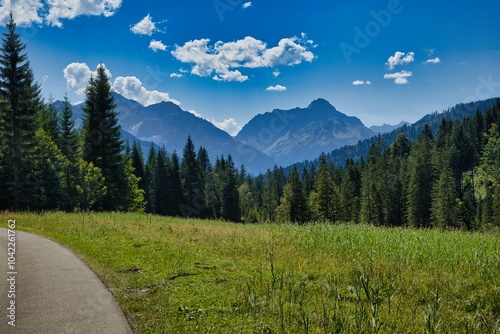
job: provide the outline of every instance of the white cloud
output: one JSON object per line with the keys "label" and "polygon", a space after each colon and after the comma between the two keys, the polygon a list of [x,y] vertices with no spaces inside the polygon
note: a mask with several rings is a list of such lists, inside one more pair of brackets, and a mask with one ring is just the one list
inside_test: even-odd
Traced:
{"label": "white cloud", "polygon": [[280,92],[285,91],[288,89],[284,86],[280,85],[276,85],[274,86],[270,86],[265,89],[268,91],[275,91]]}
{"label": "white cloud", "polygon": [[[146,106],[164,101],[169,101],[179,105],[182,104],[177,100],[171,98],[168,93],[155,90],[148,90],[144,87],[142,82],[135,76],[119,76],[112,82],[112,88],[118,93],[129,99],[134,100]],[[91,71],[86,63],[81,63],[75,62],[66,66],[66,67],[63,71],[67,84],[67,88],[79,95],[83,96],[88,85],[91,76],[95,76],[97,71]],[[111,74],[109,70],[105,69],[107,75],[111,82]],[[97,66],[105,66],[103,63]]]}
{"label": "white cloud", "polygon": [[386,74],[384,75],[384,79],[394,79],[394,83],[400,85],[408,84],[409,82],[407,78],[408,78],[414,75],[413,74],[411,71],[401,71],[396,73]]}
{"label": "white cloud", "polygon": [[142,35],[146,35],[151,36],[153,32],[157,30],[155,23],[152,21],[152,17],[148,13],[143,19],[131,27],[130,29],[133,33]]}
{"label": "white cloud", "polygon": [[228,118],[221,122],[218,122],[212,119],[211,123],[220,129],[226,132],[232,136],[234,136],[240,131],[242,127],[239,125],[237,123],[233,118]]}
{"label": "white cloud", "polygon": [[155,52],[159,51],[166,51],[167,47],[167,46],[160,41],[154,39],[150,41],[149,48]]}
{"label": "white cloud", "polygon": [[394,56],[390,56],[387,61],[386,64],[390,70],[394,69],[395,66],[400,65],[404,65],[414,61],[414,52],[409,52],[406,54],[403,52],[399,51],[395,52]]}
{"label": "white cloud", "polygon": [[243,39],[226,43],[219,41],[213,45],[209,45],[210,39],[204,39],[194,40],[187,42],[181,46],[177,45],[171,53],[178,60],[184,63],[192,63],[191,74],[205,77],[212,76],[213,80],[234,81],[242,82],[248,80],[248,76],[244,75],[234,68],[256,68],[297,65],[305,61],[310,62],[314,61],[315,55],[308,48],[307,42],[304,42],[304,38],[300,39],[296,37],[281,39],[276,47],[268,48],[266,43],[249,36]]}
{"label": "white cloud", "polygon": [[[91,71],[86,63],[81,63],[75,62],[67,65],[63,72],[67,84],[67,88],[72,91],[79,95],[84,95],[85,90],[87,86],[92,75],[95,77],[96,75],[96,71]],[[108,78],[111,78],[111,74],[109,70],[105,69]],[[97,66],[105,66],[105,64],[101,64]]]}
{"label": "white cloud", "polygon": [[243,76],[239,70],[234,70],[236,71],[228,71],[225,73],[214,76],[213,79],[217,81],[228,81],[239,82],[243,82],[248,80],[248,76],[244,75]]}
{"label": "white cloud", "polygon": [[180,78],[184,77],[184,75],[180,73],[171,73],[170,76],[172,78]]}
{"label": "white cloud", "polygon": [[252,6],[252,2],[245,2],[242,6],[243,10],[244,9],[248,8]]}
{"label": "white cloud", "polygon": [[356,80],[351,83],[356,86],[359,85],[371,85],[371,82],[370,81]]}
{"label": "white cloud", "polygon": [[281,73],[278,69],[276,69],[273,71],[273,75],[275,78],[279,76]]}
{"label": "white cloud", "polygon": [[73,19],[82,15],[103,16],[108,17],[114,15],[117,9],[121,6],[122,0],[105,0],[91,1],[69,0],[20,0],[16,1],[8,0],[4,0],[0,2],[0,23],[5,24],[8,20],[11,9],[14,14],[14,18],[16,23],[21,26],[28,26],[33,23],[36,24],[45,24],[53,26],[62,27],[62,19]]}
{"label": "white cloud", "polygon": [[118,76],[114,81],[113,85],[113,89],[118,93],[129,99],[134,100],[146,106],[158,103],[163,101],[172,102],[179,105],[181,104],[179,101],[171,98],[168,93],[155,90],[148,90],[144,87],[142,83],[137,77],[133,76],[126,76],[128,77]]}
{"label": "white cloud", "polygon": [[430,59],[426,60],[425,64],[436,64],[441,62],[441,61],[439,57],[437,57]]}
{"label": "white cloud", "polygon": [[189,110],[188,112],[194,115],[199,118],[203,119],[202,115],[197,112],[195,111],[197,110]]}

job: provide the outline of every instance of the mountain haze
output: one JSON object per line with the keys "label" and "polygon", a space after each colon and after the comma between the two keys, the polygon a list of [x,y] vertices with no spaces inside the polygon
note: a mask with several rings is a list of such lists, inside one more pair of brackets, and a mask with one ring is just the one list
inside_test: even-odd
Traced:
{"label": "mountain haze", "polygon": [[385,124],[378,126],[376,125],[369,127],[375,134],[383,134],[388,133],[401,127],[407,125],[411,125],[410,123],[405,121],[401,121],[401,122],[395,125]]}
{"label": "mountain haze", "polygon": [[306,108],[298,108],[287,110],[276,109],[271,112],[257,115],[245,125],[235,138],[239,141],[252,146],[275,159],[281,165],[286,166],[297,162],[316,158],[322,152],[329,152],[337,148],[355,143],[362,139],[374,136],[374,132],[364,126],[358,118],[346,115],[338,111],[327,101],[323,99],[317,99]]}

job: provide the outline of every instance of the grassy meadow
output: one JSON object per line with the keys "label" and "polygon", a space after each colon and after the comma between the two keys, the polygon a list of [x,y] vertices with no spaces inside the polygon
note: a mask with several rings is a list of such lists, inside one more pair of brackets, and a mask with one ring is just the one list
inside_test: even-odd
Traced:
{"label": "grassy meadow", "polygon": [[245,225],[221,222],[160,217],[143,214],[95,213],[61,213],[27,214],[1,213],[4,228],[8,219],[16,218],[16,229],[45,236],[66,246],[80,256],[110,288],[127,316],[134,325],[136,333],[500,333],[500,235],[431,230],[390,229],[363,225]]}

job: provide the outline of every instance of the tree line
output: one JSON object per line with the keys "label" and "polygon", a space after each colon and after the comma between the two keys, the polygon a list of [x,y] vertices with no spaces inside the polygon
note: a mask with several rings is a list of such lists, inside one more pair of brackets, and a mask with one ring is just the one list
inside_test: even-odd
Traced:
{"label": "tree line", "polygon": [[218,157],[213,165],[205,148],[197,148],[189,136],[181,155],[152,146],[145,162],[138,142],[130,147],[121,137],[110,81],[103,65],[99,67],[88,83],[85,93],[83,128],[76,130],[71,104],[66,95],[59,111],[51,100],[46,104],[41,97],[40,87],[35,79],[11,14],[0,52],[0,210],[62,210],[133,211],[175,216],[221,219],[237,222],[289,222],[301,224],[309,222],[359,222],[385,226],[442,227],[473,229],[500,225],[500,101],[461,120],[442,118],[436,132],[426,125],[414,141],[401,132],[389,146],[379,137],[371,145],[367,156],[359,161],[347,159],[345,165],[336,168],[322,153],[318,165],[309,165],[299,170],[295,167],[289,172],[278,166],[258,176],[247,175],[244,166],[237,168],[230,155]]}

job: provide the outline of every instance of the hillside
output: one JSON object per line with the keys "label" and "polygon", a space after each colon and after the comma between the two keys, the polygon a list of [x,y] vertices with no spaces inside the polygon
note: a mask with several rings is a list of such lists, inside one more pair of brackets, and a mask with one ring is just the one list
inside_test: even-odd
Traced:
{"label": "hillside", "polygon": [[330,151],[343,146],[356,143],[358,140],[370,137],[374,135],[372,131],[364,126],[358,118],[346,115],[338,111],[327,101],[323,99],[317,99],[306,108],[298,108],[287,110],[276,109],[271,112],[257,115],[245,125],[235,138],[244,143],[250,145],[275,159],[279,165],[286,166],[290,164],[317,157],[323,151]]}
{"label": "hillside", "polygon": [[[153,143],[161,147],[165,147],[168,152],[176,150],[179,154],[183,150],[189,134],[197,147],[202,146],[207,150],[211,161],[215,162],[218,157],[231,155],[237,167],[243,164],[251,174],[258,174],[273,166],[275,162],[272,158],[249,146],[234,139],[230,135],[216,127],[211,123],[188,112],[183,110],[176,104],[169,102],[163,102],[146,107],[137,102],[128,99],[114,92],[114,97],[117,105],[115,110],[118,114],[118,120],[123,130],[129,133],[126,137],[133,136],[144,142]],[[82,114],[80,105],[73,106],[75,115],[79,120]]]}
{"label": "hillside", "polygon": [[[386,147],[394,142],[398,134],[405,133],[412,142],[421,132],[427,123],[435,134],[440,124],[444,118],[454,120],[462,120],[466,117],[472,117],[478,109],[482,112],[486,108],[492,107],[498,98],[492,98],[486,100],[478,101],[465,104],[461,103],[440,113],[436,112],[426,115],[412,125],[404,125],[393,131],[379,135],[382,142]],[[327,160],[338,166],[343,166],[348,158],[358,162],[361,158],[365,159],[372,144],[378,139],[378,135],[373,137],[359,141],[353,145],[349,145],[330,151],[324,151],[327,156]],[[294,164],[300,171],[304,167],[313,165],[318,167],[318,160],[316,158]]]}

